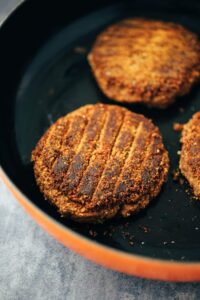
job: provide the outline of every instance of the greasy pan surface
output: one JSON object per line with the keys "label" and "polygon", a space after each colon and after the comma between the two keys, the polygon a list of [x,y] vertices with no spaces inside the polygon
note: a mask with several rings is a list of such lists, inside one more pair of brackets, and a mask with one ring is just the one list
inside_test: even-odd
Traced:
{"label": "greasy pan surface", "polygon": [[176,152],[180,149],[179,136],[172,128],[174,122],[184,123],[191,117],[194,112],[200,110],[200,87],[195,87],[189,95],[180,99],[171,107],[162,111],[156,109],[152,110],[136,105],[124,105],[131,110],[142,114],[153,119],[154,123],[158,125],[163,135],[165,145],[169,152],[171,164],[169,177],[160,194],[144,212],[125,220],[120,219],[107,222],[102,225],[82,225],[61,218],[54,208],[43,197],[36,185],[30,160],[31,152],[39,138],[49,126],[61,116],[83,105],[96,102],[111,103],[100,91],[91,73],[86,57],[96,36],[105,26],[125,17],[138,16],[177,22],[200,35],[200,9],[197,2],[183,3],[176,3],[172,2],[174,6],[166,5],[154,0],[149,6],[148,1],[135,1],[122,4],[116,3],[106,7],[101,0],[101,8],[96,2],[96,12],[90,1],[86,1],[81,15],[78,9],[72,7],[70,14],[61,2],[60,7],[50,4],[45,10],[45,0],[41,7],[38,1],[31,1],[22,6],[5,24],[0,33],[0,40],[1,44],[0,55],[1,74],[0,105],[0,162],[3,168],[10,178],[29,199],[45,212],[67,227],[83,235],[104,245],[133,254],[137,254],[151,258],[158,258],[183,262],[200,261],[200,206],[198,202],[193,200],[192,194],[185,180],[182,185],[173,181],[172,171],[177,168],[179,157]]}

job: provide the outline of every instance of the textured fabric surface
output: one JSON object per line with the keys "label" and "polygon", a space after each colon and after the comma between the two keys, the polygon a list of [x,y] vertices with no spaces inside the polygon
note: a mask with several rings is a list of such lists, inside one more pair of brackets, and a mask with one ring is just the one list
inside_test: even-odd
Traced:
{"label": "textured fabric surface", "polygon": [[166,299],[189,300],[200,299],[200,284],[196,283],[170,283],[141,279],[122,274],[106,269],[86,260],[78,255],[72,252],[60,244],[45,232],[27,215],[7,189],[4,184],[0,180],[0,299],[3,300],[65,300],[86,300],[90,299],[99,300],[105,300],[109,299],[116,300],[121,299],[126,300],[139,299],[143,300]]}

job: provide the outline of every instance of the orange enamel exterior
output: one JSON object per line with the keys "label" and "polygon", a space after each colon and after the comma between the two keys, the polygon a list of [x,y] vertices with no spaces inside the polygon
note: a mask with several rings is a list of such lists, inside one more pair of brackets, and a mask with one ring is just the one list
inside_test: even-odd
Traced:
{"label": "orange enamel exterior", "polygon": [[48,232],[63,244],[87,258],[108,268],[129,274],[152,279],[158,279],[168,281],[200,281],[200,263],[183,263],[166,261],[164,260],[152,259],[141,256],[128,254],[124,252],[113,249],[90,240],[76,233],[60,224],[43,212],[26,198],[10,180],[0,167],[0,176],[19,202],[32,217]]}

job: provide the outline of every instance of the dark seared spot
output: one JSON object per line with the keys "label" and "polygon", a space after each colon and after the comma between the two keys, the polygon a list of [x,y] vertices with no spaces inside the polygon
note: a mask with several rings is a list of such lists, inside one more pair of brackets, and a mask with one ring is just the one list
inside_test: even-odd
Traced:
{"label": "dark seared spot", "polygon": [[144,167],[142,174],[142,181],[144,186],[149,186],[150,180],[151,182],[151,177],[150,170],[148,168]]}
{"label": "dark seared spot", "polygon": [[81,156],[81,154],[77,154],[74,159],[73,164],[73,168],[72,166],[71,171],[69,175],[69,179],[71,180],[75,180],[76,176],[79,171],[80,170],[82,169],[84,165],[84,161]]}
{"label": "dark seared spot", "polygon": [[83,195],[88,196],[92,195],[92,193],[94,189],[94,185],[93,181],[89,180],[88,179],[87,185],[83,185],[79,193],[78,192],[79,196]]}
{"label": "dark seared spot", "polygon": [[64,172],[67,171],[68,165],[68,159],[69,158],[65,157],[62,156],[58,158],[54,166],[54,170],[52,170],[56,173]]}
{"label": "dark seared spot", "polygon": [[121,182],[118,187],[117,194],[120,195],[120,193],[127,191],[127,189],[126,182]]}

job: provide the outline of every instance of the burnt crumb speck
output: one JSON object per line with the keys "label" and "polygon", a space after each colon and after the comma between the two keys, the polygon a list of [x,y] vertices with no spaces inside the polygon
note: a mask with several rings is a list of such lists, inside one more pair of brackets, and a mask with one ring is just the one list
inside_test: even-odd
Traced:
{"label": "burnt crumb speck", "polygon": [[130,241],[134,240],[134,236],[132,235],[129,236],[129,241]]}
{"label": "burnt crumb speck", "polygon": [[190,190],[188,188],[184,191],[189,195],[190,194]]}
{"label": "burnt crumb speck", "polygon": [[182,177],[179,169],[175,169],[174,171],[173,169],[172,175],[173,181],[177,182],[181,185],[185,184],[184,183],[184,181],[183,177]]}
{"label": "burnt crumb speck", "polygon": [[106,229],[103,233],[104,236],[107,236],[108,235],[108,231]]}
{"label": "burnt crumb speck", "polygon": [[76,46],[74,49],[74,52],[78,54],[85,54],[87,51],[85,47],[80,46]]}
{"label": "burnt crumb speck", "polygon": [[95,237],[97,236],[97,232],[91,229],[89,231],[90,236]]}
{"label": "burnt crumb speck", "polygon": [[173,123],[173,130],[178,132],[183,130],[184,125],[179,123],[175,123],[177,122]]}
{"label": "burnt crumb speck", "polygon": [[179,179],[180,173],[179,169],[175,169],[172,171],[172,175],[173,181],[178,181]]}
{"label": "burnt crumb speck", "polygon": [[125,239],[129,238],[130,234],[130,233],[126,231],[122,231],[122,235],[123,239]]}
{"label": "burnt crumb speck", "polygon": [[133,241],[129,241],[129,245],[132,246],[134,245],[134,242]]}
{"label": "burnt crumb speck", "polygon": [[133,246],[134,244],[134,236],[130,235],[129,238],[128,243],[129,241],[129,245]]}
{"label": "burnt crumb speck", "polygon": [[195,196],[196,195],[193,195],[193,199],[197,201],[199,200],[199,197]]}
{"label": "burnt crumb speck", "polygon": [[139,227],[142,231],[143,230],[144,233],[146,233],[150,232],[150,228],[147,226],[139,225]]}
{"label": "burnt crumb speck", "polygon": [[125,237],[129,238],[130,237],[130,233],[129,232],[125,232],[124,235]]}
{"label": "burnt crumb speck", "polygon": [[194,195],[193,194],[192,188],[190,186],[186,188],[185,191],[190,198],[191,201],[195,200],[199,200],[199,198]]}
{"label": "burnt crumb speck", "polygon": [[128,242],[129,244],[129,245],[133,246],[134,244],[134,235],[127,231],[123,230],[121,232],[122,238]]}
{"label": "burnt crumb speck", "polygon": [[[95,230],[90,226],[86,226],[88,234],[89,235],[94,238],[98,235],[99,236],[108,239],[112,238],[115,233],[116,235],[116,233],[121,236],[121,237],[129,246],[133,247],[135,244],[135,237],[132,233],[128,231],[128,227],[130,224],[129,222],[125,222],[127,223],[116,225],[108,225],[105,230],[101,231],[102,230],[98,231],[98,227],[97,230]],[[149,228],[147,226],[143,226],[143,230],[146,232],[149,232]],[[143,242],[142,245],[144,244]]]}

